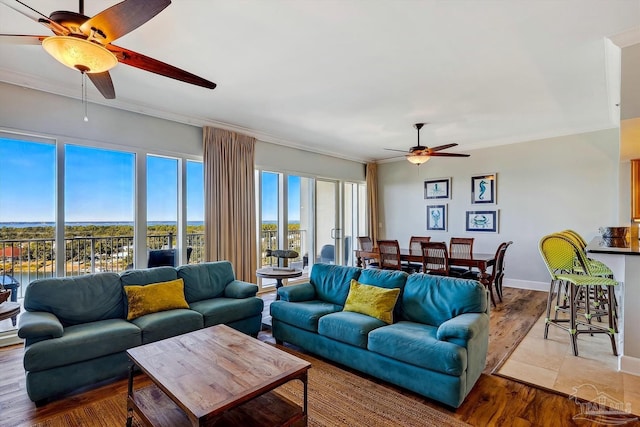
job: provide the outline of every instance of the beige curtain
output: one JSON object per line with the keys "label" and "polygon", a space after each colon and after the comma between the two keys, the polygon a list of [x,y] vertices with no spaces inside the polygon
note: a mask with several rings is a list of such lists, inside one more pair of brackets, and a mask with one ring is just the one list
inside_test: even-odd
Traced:
{"label": "beige curtain", "polygon": [[254,161],[255,138],[211,127],[203,127],[205,213],[205,257],[206,261],[229,260],[233,265],[237,279],[256,284],[257,251]]}
{"label": "beige curtain", "polygon": [[374,245],[377,246],[378,234],[378,188],[377,167],[377,163],[368,163],[366,166],[366,176],[367,198],[368,226],[368,233]]}

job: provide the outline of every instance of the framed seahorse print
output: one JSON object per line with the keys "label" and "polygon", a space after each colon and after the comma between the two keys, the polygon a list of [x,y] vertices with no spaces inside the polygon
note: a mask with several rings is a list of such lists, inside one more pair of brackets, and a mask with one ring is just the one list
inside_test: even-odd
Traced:
{"label": "framed seahorse print", "polygon": [[497,173],[491,173],[489,174],[485,174],[473,176],[471,178],[471,204],[496,204],[497,182]]}

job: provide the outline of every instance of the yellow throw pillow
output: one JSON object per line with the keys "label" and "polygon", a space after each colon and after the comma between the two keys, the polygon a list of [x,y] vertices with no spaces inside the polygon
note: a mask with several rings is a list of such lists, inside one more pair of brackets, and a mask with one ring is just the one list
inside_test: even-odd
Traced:
{"label": "yellow throw pillow", "polygon": [[128,309],[127,320],[132,320],[147,314],[173,309],[184,308],[189,308],[184,295],[184,283],[182,278],[170,281],[151,284],[143,286],[133,285],[124,287],[128,303]]}
{"label": "yellow throw pillow", "polygon": [[397,301],[400,292],[399,288],[390,289],[374,286],[362,284],[352,278],[350,286],[350,289],[343,311],[348,311],[355,312],[371,316],[389,324],[393,323],[393,310]]}

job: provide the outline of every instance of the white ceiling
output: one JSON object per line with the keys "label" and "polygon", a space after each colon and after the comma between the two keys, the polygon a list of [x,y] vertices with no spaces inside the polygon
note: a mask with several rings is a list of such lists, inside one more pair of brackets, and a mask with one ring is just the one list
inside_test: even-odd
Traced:
{"label": "white ceiling", "polygon": [[[430,122],[421,132],[422,145],[461,144],[450,151],[470,151],[482,147],[596,130],[618,126],[616,72],[606,38],[640,30],[640,0],[531,0],[525,1],[445,0],[218,0],[214,1],[176,0],[155,18],[113,43],[188,70],[218,84],[215,90],[200,88],[120,64],[111,71],[118,99],[107,101],[91,86],[89,99],[102,104],[200,125],[205,123],[251,134],[263,140],[362,161],[386,159],[394,154],[383,148],[406,149],[416,144],[415,122]],[[0,80],[73,97],[80,98],[81,75],[62,66],[37,46],[0,44]],[[0,3],[0,34],[49,34],[47,29]],[[77,0],[22,0],[47,16],[54,10],[78,10]],[[86,0],[85,15],[92,16],[118,1]]]}

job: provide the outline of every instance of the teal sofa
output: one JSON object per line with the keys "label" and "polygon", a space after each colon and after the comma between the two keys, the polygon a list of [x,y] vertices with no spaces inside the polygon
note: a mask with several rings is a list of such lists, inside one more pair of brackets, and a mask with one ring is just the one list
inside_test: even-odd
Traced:
{"label": "teal sofa", "polygon": [[[18,335],[25,340],[23,364],[26,374],[26,387],[29,398],[39,405],[56,396],[108,379],[126,375],[130,363],[126,354],[126,349],[222,323],[250,335],[257,336],[262,322],[263,299],[256,297],[257,285],[236,280],[231,263],[220,261],[176,267],[163,267],[127,271],[121,274],[102,273],[73,277],[40,279],[30,283],[25,292],[24,303],[25,312],[20,316]],[[127,301],[123,285],[145,285],[179,279],[183,279],[185,299],[190,308],[176,309],[147,314],[127,321]]]}
{"label": "teal sofa", "polygon": [[[489,323],[488,293],[480,283],[472,280],[419,274],[408,275],[400,271],[369,269],[322,264],[315,264],[308,283],[279,288],[280,299],[271,303],[272,331],[277,343],[288,342],[325,358],[410,390],[455,408],[459,407],[478,379],[485,366],[488,349]],[[394,311],[394,321],[390,324],[364,314],[343,310],[352,278],[363,284],[401,289]]]}

